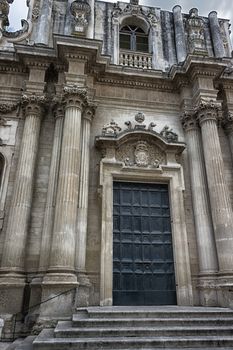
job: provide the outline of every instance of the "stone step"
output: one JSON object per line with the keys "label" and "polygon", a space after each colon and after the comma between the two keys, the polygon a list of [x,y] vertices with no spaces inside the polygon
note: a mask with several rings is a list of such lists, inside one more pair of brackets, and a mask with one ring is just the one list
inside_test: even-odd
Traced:
{"label": "stone step", "polygon": [[233,310],[226,308],[217,308],[190,307],[166,306],[162,307],[125,307],[97,307],[81,308],[77,309],[77,313],[75,315],[80,317],[97,318],[133,318],[137,317],[146,318],[168,318],[166,317],[173,318],[182,317],[191,318],[196,316],[201,317],[217,316],[218,317],[233,317]]}
{"label": "stone step", "polygon": [[203,349],[217,347],[215,348],[233,347],[233,336],[188,336],[158,337],[130,337],[86,338],[53,338],[54,333],[53,329],[45,329],[40,334],[33,342],[33,349],[50,350],[54,349],[58,350],[73,349],[87,350],[106,349],[106,350],[113,349],[149,349],[166,348],[177,349],[190,348],[194,347]]}
{"label": "stone step", "polygon": [[72,322],[64,321],[60,321],[55,329],[54,334],[55,338],[75,338],[75,337],[79,338],[84,337],[84,338],[101,337],[144,337],[167,336],[174,336],[209,335],[219,335],[224,336],[233,335],[233,326],[211,326],[213,327],[202,326],[190,327],[184,326],[176,327],[178,326],[168,327],[169,326],[163,327],[124,327],[109,327],[99,328],[101,327],[93,328],[78,328],[72,327]]}
{"label": "stone step", "polygon": [[190,325],[188,326],[195,325],[193,326],[202,325],[210,326],[213,325],[233,325],[233,317],[217,317],[217,315],[214,317],[198,317],[198,316],[191,318],[181,317],[183,318],[164,318],[166,317],[160,318],[115,318],[117,319],[111,318],[81,318],[77,315],[73,315],[73,327],[83,327],[81,328],[99,327],[104,328],[109,326],[114,327],[154,327],[167,325],[172,326],[182,326]]}

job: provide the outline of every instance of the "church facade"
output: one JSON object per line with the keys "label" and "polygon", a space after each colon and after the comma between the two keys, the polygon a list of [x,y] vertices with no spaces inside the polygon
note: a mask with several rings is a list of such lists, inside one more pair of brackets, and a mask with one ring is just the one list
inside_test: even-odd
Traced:
{"label": "church facade", "polygon": [[218,17],[215,11],[203,18],[194,7],[188,14],[183,14],[180,6],[175,6],[171,12],[141,5],[136,1],[111,3],[91,0],[28,0],[28,18],[22,22],[22,28],[15,32],[7,31],[8,17],[12,1],[0,0],[0,77],[1,81],[0,102],[0,163],[1,167],[0,210],[0,312],[3,318],[10,318],[17,314],[27,314],[37,325],[69,318],[76,307],[100,305],[164,305],[233,307],[233,75],[229,21]]}

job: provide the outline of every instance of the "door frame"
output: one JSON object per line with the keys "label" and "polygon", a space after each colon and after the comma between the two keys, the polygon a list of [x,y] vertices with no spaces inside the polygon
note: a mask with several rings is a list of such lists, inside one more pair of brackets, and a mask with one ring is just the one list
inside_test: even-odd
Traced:
{"label": "door frame", "polygon": [[144,182],[168,184],[169,197],[170,201],[170,209],[172,232],[173,251],[176,285],[177,305],[193,305],[193,299],[190,264],[185,216],[184,201],[183,197],[184,185],[183,170],[181,165],[177,163],[162,165],[158,168],[150,168],[128,167],[121,162],[111,159],[103,158],[100,163],[100,182],[102,202],[101,250],[100,285],[100,306],[112,306],[113,272],[113,181],[119,181]]}

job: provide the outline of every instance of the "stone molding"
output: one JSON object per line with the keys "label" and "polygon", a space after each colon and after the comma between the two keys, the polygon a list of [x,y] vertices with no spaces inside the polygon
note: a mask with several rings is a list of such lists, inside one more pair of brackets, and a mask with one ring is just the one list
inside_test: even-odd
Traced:
{"label": "stone molding", "polygon": [[69,107],[77,107],[81,108],[85,105],[87,104],[87,89],[83,87],[79,87],[78,85],[74,84],[72,85],[68,85],[64,86],[63,91],[63,101],[65,102],[66,108]]}
{"label": "stone molding", "polygon": [[175,90],[174,86],[172,82],[166,82],[162,81],[162,80],[157,83],[148,82],[135,80],[126,79],[122,79],[106,78],[97,77],[97,82],[103,84],[120,86],[124,86],[136,88],[142,89],[140,88],[146,89],[162,91],[166,91],[171,92]]}
{"label": "stone molding", "polygon": [[47,101],[44,95],[28,94],[29,95],[25,94],[21,96],[21,104],[22,106],[26,117],[32,115],[34,115],[40,117],[43,109],[44,108]]}

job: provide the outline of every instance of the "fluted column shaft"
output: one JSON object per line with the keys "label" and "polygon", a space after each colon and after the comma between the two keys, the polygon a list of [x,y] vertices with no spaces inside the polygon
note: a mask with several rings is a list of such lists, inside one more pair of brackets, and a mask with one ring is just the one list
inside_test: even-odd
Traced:
{"label": "fluted column shaft", "polygon": [[55,211],[53,235],[50,260],[49,272],[74,272],[75,252],[76,221],[77,217],[79,180],[80,156],[81,117],[83,103],[86,97],[86,90],[73,86],[65,88],[65,102],[66,100],[65,113],[61,150],[60,165],[58,182],[56,204]]}
{"label": "fluted column shaft", "polygon": [[49,263],[50,247],[51,249],[52,232],[54,215],[55,199],[58,172],[61,146],[62,130],[64,115],[64,108],[60,104],[56,107],[55,116],[55,126],[52,152],[50,168],[48,187],[46,204],[44,218],[42,236],[40,252],[39,269],[40,271],[44,272],[47,270]]}
{"label": "fluted column shaft", "polygon": [[208,191],[206,179],[205,166],[203,157],[203,153],[201,145],[201,137],[199,128],[193,115],[187,115],[183,117],[183,126],[186,131],[186,138],[188,149],[190,169],[191,184],[193,207],[194,211],[195,225],[199,258],[199,268],[201,274],[206,274],[218,272],[218,264],[216,248],[209,204],[208,195]]}
{"label": "fluted column shaft", "polygon": [[212,103],[207,103],[198,108],[198,116],[201,128],[203,146],[209,192],[212,215],[213,222],[220,270],[222,272],[228,272],[232,273],[233,259],[233,216],[229,194],[229,193],[224,176],[224,165],[221,150],[217,126],[218,112],[218,108]]}
{"label": "fluted column shaft", "polygon": [[24,95],[22,99],[25,109],[25,121],[19,156],[15,180],[14,188],[9,215],[3,252],[2,262],[2,266],[1,270],[8,272],[17,272],[22,273],[24,270],[25,250],[27,235],[28,224],[32,200],[34,172],[38,147],[40,129],[41,119],[41,105],[44,101],[44,97],[32,95],[28,96]]}
{"label": "fluted column shaft", "polygon": [[77,229],[78,237],[77,235],[76,263],[76,267],[79,272],[85,272],[86,254],[87,225],[88,207],[89,172],[90,152],[90,136],[91,124],[94,113],[94,107],[88,107],[84,113],[82,129],[82,142],[81,151],[80,174],[79,196],[78,213]]}

